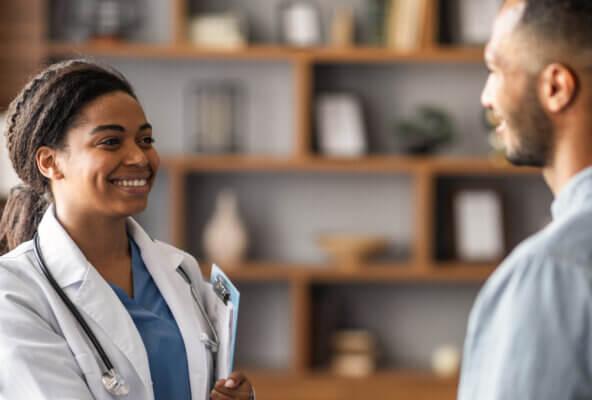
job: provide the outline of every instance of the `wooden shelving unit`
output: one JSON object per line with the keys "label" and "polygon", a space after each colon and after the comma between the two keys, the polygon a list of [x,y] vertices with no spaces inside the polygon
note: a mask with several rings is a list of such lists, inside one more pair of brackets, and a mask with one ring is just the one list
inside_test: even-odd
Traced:
{"label": "wooden shelving unit", "polygon": [[313,63],[402,63],[406,62],[469,63],[483,63],[483,49],[479,47],[471,48],[432,48],[409,51],[395,51],[382,48],[357,47],[336,49],[332,48],[309,48],[303,49],[278,46],[255,46],[233,49],[222,49],[200,48],[190,44],[149,44],[127,43],[95,43],[84,44],[50,43],[47,49],[48,55],[56,57],[72,56],[76,54],[98,56],[169,59],[216,59],[245,61],[273,60],[290,62],[305,61]]}
{"label": "wooden shelving unit", "polygon": [[[170,238],[175,246],[188,249],[187,193],[190,188],[189,178],[193,175],[225,174],[316,173],[403,175],[411,178],[414,232],[409,259],[404,261],[360,266],[358,270],[350,271],[329,265],[296,265],[272,261],[249,261],[242,265],[225,267],[232,279],[241,283],[286,284],[289,288],[293,330],[291,363],[285,371],[250,370],[249,364],[244,366],[257,389],[258,398],[290,400],[314,399],[323,400],[381,398],[386,399],[455,399],[457,379],[441,379],[429,373],[405,370],[382,371],[368,378],[350,379],[336,377],[325,371],[317,371],[311,361],[312,290],[315,285],[348,284],[481,284],[495,269],[495,265],[478,265],[438,261],[434,255],[434,240],[436,181],[440,176],[467,176],[476,175],[499,176],[533,174],[535,170],[514,168],[498,161],[479,158],[445,158],[371,155],[354,159],[335,159],[322,157],[313,151],[314,136],[311,112],[313,103],[315,67],[322,65],[427,63],[432,64],[482,64],[483,48],[448,47],[440,46],[435,38],[418,50],[404,52],[378,48],[316,48],[298,49],[275,45],[259,44],[235,50],[202,49],[188,44],[186,38],[187,0],[169,0],[171,11],[171,42],[162,44],[120,43],[96,43],[78,44],[47,42],[44,50],[46,57],[57,58],[84,56],[168,60],[214,60],[220,62],[283,62],[292,66],[294,117],[293,153],[286,157],[234,155],[216,156],[186,155],[167,155],[161,160],[169,178],[168,187]],[[205,274],[209,273],[207,263],[201,263]],[[435,26],[425,26],[428,31],[435,32]],[[433,0],[434,10],[437,0]]]}
{"label": "wooden shelving unit", "polygon": [[[306,282],[310,284],[339,282],[390,283],[402,282],[427,283],[456,283],[460,282],[475,283],[483,282],[495,269],[495,265],[474,264],[433,264],[426,268],[408,263],[386,263],[362,265],[359,269],[352,271],[329,265],[300,265],[266,262],[251,262],[234,266],[227,266],[229,276],[237,281],[252,282]],[[208,263],[204,264],[204,275],[209,273]]]}
{"label": "wooden shelving unit", "polygon": [[297,375],[268,372],[247,371],[252,380],[258,388],[262,386],[269,387],[269,393],[274,395],[265,398],[292,400],[306,399],[311,400],[333,400],[353,398],[358,399],[383,399],[388,398],[421,400],[442,399],[451,400],[456,398],[457,379],[441,378],[422,372],[407,370],[399,371],[385,371],[369,377],[354,379],[341,378],[322,371],[314,371],[308,374]]}

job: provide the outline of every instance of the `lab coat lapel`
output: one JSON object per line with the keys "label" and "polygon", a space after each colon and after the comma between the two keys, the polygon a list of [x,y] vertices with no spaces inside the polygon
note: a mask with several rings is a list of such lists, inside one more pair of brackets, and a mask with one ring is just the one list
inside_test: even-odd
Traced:
{"label": "lab coat lapel", "polygon": [[[89,262],[61,225],[55,216],[53,206],[49,206],[38,228],[40,240],[40,245],[45,262],[58,284],[66,293],[88,322],[88,318],[92,319],[125,355],[135,369],[144,384],[151,392],[151,383],[149,366],[146,351],[142,340],[129,314],[112,289]],[[77,289],[72,285],[80,283]]]}
{"label": "lab coat lapel", "polygon": [[182,265],[184,258],[181,252],[170,249],[166,246],[156,244],[131,217],[128,221],[128,231],[132,236],[140,249],[142,258],[155,283],[170,309],[176,321],[182,335],[187,353],[191,384],[192,398],[197,399],[207,398],[209,379],[209,373],[206,369],[208,362],[206,351],[204,345],[199,339],[200,332],[205,332],[204,327],[206,323],[200,315],[195,310],[194,301],[191,295],[189,286],[176,271],[177,267]]}
{"label": "lab coat lapel", "polygon": [[113,290],[94,268],[89,268],[87,277],[82,284],[73,300],[76,305],[80,308],[101,327],[106,334],[125,355],[140,377],[145,386],[152,387],[148,359],[145,347],[141,337],[131,317]]}

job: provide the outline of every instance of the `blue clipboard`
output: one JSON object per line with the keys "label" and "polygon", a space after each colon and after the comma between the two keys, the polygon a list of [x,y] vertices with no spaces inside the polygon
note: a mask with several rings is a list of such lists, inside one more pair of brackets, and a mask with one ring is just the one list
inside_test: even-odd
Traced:
{"label": "blue clipboard", "polygon": [[230,335],[228,345],[228,359],[227,361],[230,373],[233,369],[238,320],[238,316],[240,300],[240,292],[221,269],[215,264],[213,264],[210,276],[210,282],[214,292],[217,296],[227,307],[231,304],[229,308],[231,311],[229,331]]}

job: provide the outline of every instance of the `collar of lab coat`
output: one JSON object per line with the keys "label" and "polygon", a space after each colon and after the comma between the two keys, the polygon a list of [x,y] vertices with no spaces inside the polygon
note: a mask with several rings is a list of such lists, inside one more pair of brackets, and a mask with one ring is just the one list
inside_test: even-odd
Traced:
{"label": "collar of lab coat", "polygon": [[[55,208],[52,204],[45,213],[38,227],[40,245],[45,263],[49,266],[51,272],[59,286],[63,288],[87,279],[89,271],[92,266],[79,248],[56,218],[55,213]],[[166,273],[175,273],[175,269],[180,265],[183,259],[182,255],[162,247],[157,248],[154,242],[136,221],[131,217],[127,219],[128,232],[141,250],[142,258],[153,278],[158,279],[153,275],[160,275],[160,270],[164,268]]]}

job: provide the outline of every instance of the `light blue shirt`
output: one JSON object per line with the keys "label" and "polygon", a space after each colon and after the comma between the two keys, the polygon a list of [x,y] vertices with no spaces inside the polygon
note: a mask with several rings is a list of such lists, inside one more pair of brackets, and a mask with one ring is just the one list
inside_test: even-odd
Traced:
{"label": "light blue shirt", "polygon": [[561,400],[592,399],[592,168],[588,168],[571,179],[554,201],[552,207],[553,221],[547,227],[518,246],[486,283],[475,303],[469,322],[459,392],[459,400]]}
{"label": "light blue shirt", "polygon": [[130,246],[132,262],[133,291],[134,295],[132,300],[125,291],[115,285],[111,285],[115,292],[130,314],[138,330],[146,348],[153,385],[155,400],[191,400],[191,394],[186,351],[182,336],[175,320],[170,310],[148,271],[142,259],[139,248],[130,237]]}

